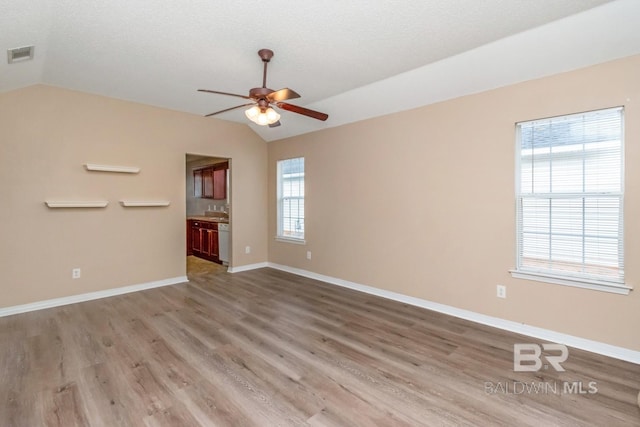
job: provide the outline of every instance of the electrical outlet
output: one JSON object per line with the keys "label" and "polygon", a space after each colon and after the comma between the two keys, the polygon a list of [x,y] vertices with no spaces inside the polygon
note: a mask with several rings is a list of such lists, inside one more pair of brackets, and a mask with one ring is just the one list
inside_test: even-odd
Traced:
{"label": "electrical outlet", "polygon": [[76,268],[72,269],[72,278],[75,279],[79,279],[81,276],[81,269],[79,268]]}
{"label": "electrical outlet", "polygon": [[250,246],[246,246],[245,249],[245,254],[250,254],[251,252],[251,248]]}
{"label": "electrical outlet", "polygon": [[506,297],[506,286],[502,285],[497,285],[497,297],[505,299]]}
{"label": "electrical outlet", "polygon": [[306,254],[306,258],[309,260],[311,260],[311,251],[307,251]]}

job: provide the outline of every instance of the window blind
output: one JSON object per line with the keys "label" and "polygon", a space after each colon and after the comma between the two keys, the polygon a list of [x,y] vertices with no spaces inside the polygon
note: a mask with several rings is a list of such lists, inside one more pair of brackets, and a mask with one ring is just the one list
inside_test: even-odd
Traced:
{"label": "window blind", "polygon": [[589,281],[624,283],[623,212],[623,108],[613,108],[604,110],[518,123],[517,128],[518,139],[517,208],[517,271],[536,273]]}
{"label": "window blind", "polygon": [[285,160],[278,161],[278,237],[298,239],[304,239],[304,162],[304,158],[294,158]]}

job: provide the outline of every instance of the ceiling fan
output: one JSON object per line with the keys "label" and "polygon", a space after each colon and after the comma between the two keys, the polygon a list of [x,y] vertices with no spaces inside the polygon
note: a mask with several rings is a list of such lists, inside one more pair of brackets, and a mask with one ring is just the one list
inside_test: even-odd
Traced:
{"label": "ceiling fan", "polygon": [[275,127],[280,126],[280,115],[270,106],[275,106],[280,109],[304,115],[319,120],[324,121],[328,118],[327,114],[305,108],[284,102],[291,99],[300,98],[299,94],[289,88],[285,88],[275,91],[266,87],[267,66],[274,54],[272,50],[266,49],[262,49],[257,52],[264,63],[262,87],[249,89],[249,96],[225,92],[203,89],[197,91],[225,95],[251,100],[251,102],[222,110],[206,115],[207,117],[244,107],[252,106],[244,112],[250,120],[259,125],[267,125],[270,127]]}

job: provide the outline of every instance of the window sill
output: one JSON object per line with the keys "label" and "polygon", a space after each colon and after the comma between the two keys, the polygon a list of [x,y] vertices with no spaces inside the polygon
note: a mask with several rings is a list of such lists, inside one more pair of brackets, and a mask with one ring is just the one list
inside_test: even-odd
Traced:
{"label": "window sill", "polygon": [[306,245],[306,240],[302,239],[286,237],[279,236],[275,236],[275,240],[279,242],[296,244],[301,245]]}
{"label": "window sill", "polygon": [[515,278],[530,280],[541,282],[581,288],[624,295],[628,295],[633,288],[624,284],[617,284],[599,281],[593,281],[576,279],[572,279],[565,277],[548,275],[540,273],[518,271],[516,270],[509,270],[510,274]]}

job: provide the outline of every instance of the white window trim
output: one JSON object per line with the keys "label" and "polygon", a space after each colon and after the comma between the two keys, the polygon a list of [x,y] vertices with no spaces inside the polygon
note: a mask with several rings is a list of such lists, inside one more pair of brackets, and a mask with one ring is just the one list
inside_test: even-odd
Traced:
{"label": "white window trim", "polygon": [[[628,295],[634,288],[626,283],[620,283],[592,280],[584,278],[572,278],[571,276],[557,275],[544,272],[539,272],[515,268],[508,271],[513,278],[528,280],[539,282],[580,288],[611,293],[623,295]],[[624,114],[621,116],[622,136],[623,140],[621,149],[623,161],[621,167],[621,172],[623,179],[621,185],[621,194],[624,195],[625,180],[625,149],[626,145],[624,142],[625,119]],[[515,155],[515,174],[516,204],[520,193],[520,168],[521,154],[520,150],[516,150]],[[520,144],[520,130],[516,122],[516,143]],[[520,255],[517,243],[515,257],[518,261]],[[624,215],[620,226],[624,236]],[[516,229],[516,239],[518,238],[520,231],[518,227]],[[624,209],[624,196],[621,201],[621,208]],[[624,112],[624,106],[612,108],[621,108]]]}
{"label": "white window trim", "polygon": [[291,243],[301,245],[306,245],[306,240],[304,239],[291,237],[279,236],[275,236],[275,241],[286,243]]}
{"label": "white window trim", "polygon": [[572,280],[565,276],[557,276],[545,273],[537,273],[519,270],[509,270],[509,272],[513,278],[529,280],[540,282],[567,286],[593,290],[624,295],[628,295],[633,288],[625,284],[620,284],[601,281],[582,279],[583,278]]}

